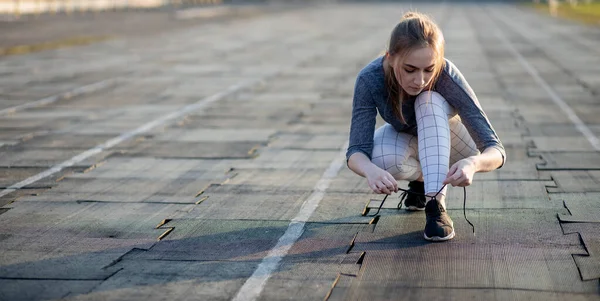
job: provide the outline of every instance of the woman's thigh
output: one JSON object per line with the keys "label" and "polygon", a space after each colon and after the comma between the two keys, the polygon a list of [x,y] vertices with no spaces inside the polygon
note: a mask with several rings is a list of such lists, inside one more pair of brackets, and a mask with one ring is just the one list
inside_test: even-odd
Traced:
{"label": "woman's thigh", "polygon": [[458,115],[456,115],[449,119],[451,137],[451,141],[450,160],[449,164],[451,165],[460,160],[480,153],[476,146],[474,141],[468,132],[466,128]]}

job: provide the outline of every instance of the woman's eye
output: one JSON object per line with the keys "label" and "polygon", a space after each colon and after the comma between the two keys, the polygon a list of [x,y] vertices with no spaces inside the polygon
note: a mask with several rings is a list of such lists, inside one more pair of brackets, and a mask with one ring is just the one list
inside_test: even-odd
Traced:
{"label": "woman's eye", "polygon": [[431,69],[426,69],[425,71],[429,73],[433,72],[435,70]]}
{"label": "woman's eye", "polygon": [[410,70],[409,69],[405,69],[405,70],[407,73],[411,73],[415,71],[414,69]]}

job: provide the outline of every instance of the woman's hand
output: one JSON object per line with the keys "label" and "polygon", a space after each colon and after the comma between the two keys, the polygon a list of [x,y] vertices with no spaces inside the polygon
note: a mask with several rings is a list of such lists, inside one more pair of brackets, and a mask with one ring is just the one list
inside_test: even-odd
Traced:
{"label": "woman's hand", "polygon": [[381,194],[390,194],[398,191],[398,187],[397,182],[390,173],[373,164],[369,158],[364,153],[356,152],[349,157],[348,166],[351,170],[367,179],[369,187],[376,193]]}
{"label": "woman's hand", "polygon": [[371,169],[366,172],[365,175],[367,179],[369,187],[376,193],[381,194],[390,194],[394,192],[398,192],[398,187],[397,182],[390,173],[374,165],[373,165]]}
{"label": "woman's hand", "polygon": [[456,186],[463,187],[468,186],[472,183],[474,176],[475,172],[477,172],[477,167],[475,157],[469,157],[458,161],[450,167],[449,171],[446,178],[442,184],[451,184],[452,186]]}

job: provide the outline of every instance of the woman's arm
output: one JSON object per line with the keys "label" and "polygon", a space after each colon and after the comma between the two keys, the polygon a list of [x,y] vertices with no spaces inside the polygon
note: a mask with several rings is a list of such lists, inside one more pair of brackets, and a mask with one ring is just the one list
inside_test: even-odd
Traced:
{"label": "woman's arm", "polygon": [[366,178],[369,186],[375,193],[381,193],[390,194],[398,191],[398,187],[397,182],[390,173],[373,164],[365,154],[357,152],[352,154],[348,160],[348,167],[357,174]]}
{"label": "woman's arm", "polygon": [[376,123],[377,107],[371,91],[371,87],[368,83],[368,75],[363,76],[362,70],[356,80],[353,101],[353,105],[348,148],[346,155],[348,167],[354,172],[359,175],[367,178],[369,187],[376,193],[383,193],[390,194],[398,191],[397,182],[390,173],[378,167],[371,162],[370,158],[372,154],[373,146],[373,137]]}
{"label": "woman's arm", "polygon": [[486,148],[480,155],[475,156],[475,172],[487,172],[492,171],[498,168],[502,165],[504,161],[502,153],[498,149],[494,147]]}
{"label": "woman's arm", "polygon": [[461,187],[468,186],[472,183],[475,172],[486,172],[494,170],[498,168],[502,165],[504,160],[501,151],[494,147],[486,148],[481,154],[480,154],[460,160],[451,166],[446,178],[443,183]]}
{"label": "woman's arm", "polygon": [[[492,148],[496,149],[500,154],[500,158],[504,161],[500,164],[500,168],[505,163],[506,157],[505,150],[498,136],[482,108],[474,92],[462,74],[454,64],[446,59],[446,65],[436,84],[435,88],[453,107],[457,109],[458,114],[461,118],[461,122],[464,124],[479,150],[482,154]],[[484,159],[483,166],[481,171],[485,171],[488,159]]]}

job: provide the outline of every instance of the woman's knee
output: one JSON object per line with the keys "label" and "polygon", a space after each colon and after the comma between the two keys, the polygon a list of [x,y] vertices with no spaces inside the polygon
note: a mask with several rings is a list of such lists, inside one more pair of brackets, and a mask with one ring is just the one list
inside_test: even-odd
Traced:
{"label": "woman's knee", "polygon": [[419,109],[422,105],[429,105],[432,111],[441,110],[445,113],[450,117],[456,116],[456,111],[454,107],[448,103],[444,97],[439,93],[435,91],[424,91],[418,95],[415,101],[415,110]]}
{"label": "woman's knee", "polygon": [[397,132],[390,124],[387,124],[377,129],[374,136],[374,143],[371,162],[380,168],[387,171],[398,180],[403,180],[412,177],[415,171],[420,169],[416,158],[418,146],[418,141],[417,137],[404,132]]}
{"label": "woman's knee", "polygon": [[397,180],[406,180],[410,181],[415,180],[421,175],[421,168],[418,162],[415,161],[411,163],[407,162],[403,163],[405,164],[396,165],[395,168],[388,170],[393,177]]}
{"label": "woman's knee", "polygon": [[427,103],[432,103],[441,104],[445,102],[446,102],[445,98],[439,93],[435,91],[422,91],[417,97],[415,101],[415,105],[419,105]]}
{"label": "woman's knee", "polygon": [[[403,170],[402,164],[398,162],[398,158],[396,158],[394,154],[382,154],[380,155],[375,153],[371,161],[371,162],[378,167],[389,172],[393,175],[395,173],[402,172]],[[402,162],[404,158],[400,158]]]}

